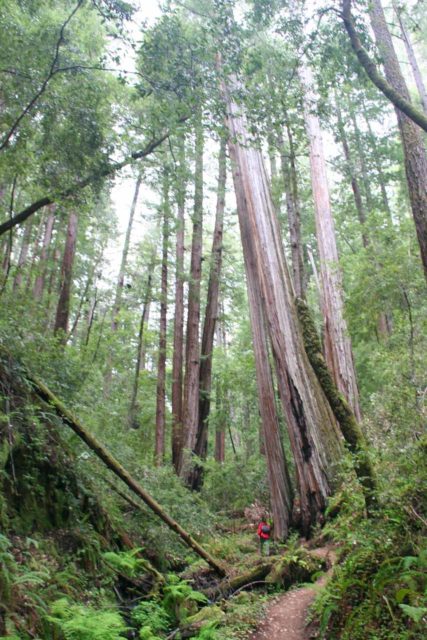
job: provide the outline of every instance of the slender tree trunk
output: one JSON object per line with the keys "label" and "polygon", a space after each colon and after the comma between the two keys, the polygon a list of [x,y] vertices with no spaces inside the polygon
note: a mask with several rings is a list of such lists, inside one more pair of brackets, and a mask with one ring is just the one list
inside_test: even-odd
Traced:
{"label": "slender tree trunk", "polygon": [[227,88],[222,84],[222,92],[227,108],[227,124],[230,132],[229,149],[233,164],[233,175],[239,216],[247,218],[256,258],[256,265],[275,363],[280,395],[287,422],[296,467],[297,481],[301,504],[302,529],[307,535],[311,525],[321,520],[327,497],[331,491],[332,472],[330,465],[341,456],[340,438],[334,417],[307,358],[296,313],[292,286],[284,258],[278,223],[273,208],[270,191],[261,153],[250,140],[241,108],[234,103]]}
{"label": "slender tree trunk", "polygon": [[15,291],[21,286],[22,282],[22,271],[27,259],[32,231],[33,221],[30,221],[25,227],[24,233],[22,238],[22,242],[18,259],[17,268],[17,272],[14,279],[13,286],[13,290]]}
{"label": "slender tree trunk", "polygon": [[72,281],[72,275],[75,255],[77,235],[78,217],[76,212],[71,211],[69,217],[61,273],[61,283],[59,299],[57,306],[54,330],[55,335],[60,334],[60,340],[64,345],[67,336],[70,307],[70,301]]}
{"label": "slender tree trunk", "polygon": [[223,464],[225,460],[225,433],[226,427],[225,420],[224,403],[221,384],[218,378],[215,385],[216,393],[216,405],[217,419],[215,433],[215,443],[214,458],[216,462]]}
{"label": "slender tree trunk", "polygon": [[419,66],[416,58],[414,49],[402,17],[402,11],[403,7],[399,7],[397,1],[393,0],[393,7],[398,20],[403,41],[404,42],[408,58],[420,98],[421,104],[425,113],[427,114],[427,92]]}
{"label": "slender tree trunk", "polygon": [[338,388],[350,404],[358,420],[361,416],[358,392],[351,345],[344,316],[343,294],[334,224],[330,202],[326,168],[320,124],[317,116],[313,111],[317,101],[313,88],[314,80],[311,70],[308,66],[302,66],[299,71],[303,89],[304,113],[307,135],[309,141],[311,177],[316,223],[316,231],[320,261],[321,281],[321,298],[324,323],[324,339],[325,359]]}
{"label": "slender tree trunk", "polygon": [[166,375],[166,348],[167,314],[168,276],[168,256],[169,234],[170,205],[169,198],[169,176],[165,173],[163,180],[163,221],[162,244],[161,292],[160,309],[159,344],[156,396],[156,423],[155,446],[155,462],[156,466],[160,466],[164,463],[165,447],[166,405],[166,393],[165,389]]}
{"label": "slender tree trunk", "polygon": [[261,420],[261,431],[264,443],[267,466],[270,495],[274,524],[274,535],[276,539],[285,539],[288,533],[292,508],[292,489],[280,434],[279,420],[277,415],[274,385],[270,364],[267,334],[263,310],[263,304],[256,261],[256,253],[249,222],[245,213],[242,191],[239,184],[236,189],[237,205],[244,258],[255,362],[259,409]]}
{"label": "slender tree trunk", "polygon": [[[211,254],[211,258],[206,307],[201,346],[201,360],[199,376],[199,411],[197,437],[194,452],[200,459],[205,460],[207,455],[208,435],[208,426],[211,398],[212,357],[215,331],[219,305],[219,288],[221,275],[223,226],[225,203],[226,171],[226,139],[222,136],[220,145],[218,175],[216,215]],[[203,480],[203,468],[196,464],[191,473],[190,484],[194,490],[199,490]]]}
{"label": "slender tree trunk", "polygon": [[[427,280],[427,156],[421,132],[416,124],[399,109],[395,108],[404,151],[405,167],[411,206],[425,275]],[[401,71],[380,0],[372,0],[370,12],[371,21],[377,45],[382,57],[386,77],[388,81],[406,100],[410,101],[409,93]]]}
{"label": "slender tree trunk", "polygon": [[95,289],[92,303],[91,303],[88,314],[87,322],[86,335],[84,343],[86,347],[88,346],[95,317],[95,313],[98,302],[98,290],[96,286]]}
{"label": "slender tree trunk", "polygon": [[50,246],[55,219],[55,215],[56,205],[49,205],[48,210],[48,216],[46,222],[45,231],[39,261],[36,279],[33,290],[34,299],[38,301],[42,299],[46,275],[46,263]]}
{"label": "slender tree trunk", "polygon": [[292,279],[296,295],[301,298],[305,298],[305,282],[302,245],[300,209],[296,171],[294,144],[291,130],[286,124],[289,146],[289,161],[286,155],[286,151],[284,142],[281,133],[278,137],[281,165],[281,171],[285,189],[286,205],[288,220],[291,251]]}
{"label": "slender tree trunk", "polygon": [[172,462],[176,472],[179,473],[179,467],[182,453],[183,441],[183,353],[184,331],[184,242],[185,220],[186,181],[184,176],[185,170],[185,140],[181,139],[180,147],[179,169],[176,176],[177,184],[176,194],[177,206],[176,237],[175,295],[175,305],[173,339],[172,384]]}
{"label": "slender tree trunk", "polygon": [[[144,335],[145,328],[148,322],[148,316],[151,299],[152,289],[152,266],[150,268],[147,278],[146,290],[144,298],[140,322],[138,338],[137,357],[130,405],[128,419],[129,428],[138,428],[139,425],[137,420],[138,406],[137,400],[138,394],[140,374],[144,367],[145,352]],[[153,260],[152,265],[154,264]]]}
{"label": "slender tree trunk", "polygon": [[200,360],[199,332],[200,310],[200,291],[202,260],[203,189],[203,150],[204,144],[202,123],[201,119],[196,123],[195,132],[195,186],[191,259],[187,326],[186,345],[186,366],[184,384],[183,422],[184,435],[183,439],[184,447],[181,453],[179,468],[180,475],[188,480],[192,465],[190,457],[196,443],[199,407],[199,382]]}
{"label": "slender tree trunk", "polygon": [[[111,330],[113,334],[117,332],[122,302],[124,283],[129,251],[133,222],[138,200],[139,192],[143,176],[139,173],[135,186],[134,194],[130,210],[128,222],[123,247],[119,272],[117,280],[115,295],[113,306],[111,326]],[[113,364],[113,355],[110,350],[108,355],[104,377],[104,397],[109,397],[111,388]]]}
{"label": "slender tree trunk", "polygon": [[338,123],[338,129],[343,148],[344,156],[346,163],[348,176],[350,180],[354,198],[357,214],[361,229],[362,244],[365,249],[369,246],[369,239],[366,230],[366,213],[362,198],[356,171],[351,155],[341,111],[336,94],[335,95],[335,105]]}

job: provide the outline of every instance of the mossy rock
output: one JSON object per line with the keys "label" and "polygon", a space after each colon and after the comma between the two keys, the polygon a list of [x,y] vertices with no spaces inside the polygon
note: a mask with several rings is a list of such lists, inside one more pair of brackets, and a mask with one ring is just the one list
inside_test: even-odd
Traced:
{"label": "mossy rock", "polygon": [[185,620],[185,624],[182,628],[182,631],[186,637],[197,633],[204,627],[208,625],[219,624],[225,620],[225,614],[220,607],[216,605],[213,605],[202,608],[198,613],[189,617]]}

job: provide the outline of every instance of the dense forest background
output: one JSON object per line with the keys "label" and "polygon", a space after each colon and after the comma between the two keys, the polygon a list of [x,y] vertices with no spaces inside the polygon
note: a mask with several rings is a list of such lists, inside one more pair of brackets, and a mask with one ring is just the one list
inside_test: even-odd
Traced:
{"label": "dense forest background", "polygon": [[[317,599],[312,612],[323,638],[421,639],[427,616],[426,483],[426,425],[427,125],[427,15],[425,2],[254,0],[165,1],[161,7],[111,0],[3,0],[0,7],[0,350],[0,637],[82,639],[136,637],[150,640],[169,637],[242,638],[257,624],[264,596],[255,590],[220,607],[201,593],[211,585],[217,561],[237,575],[259,571],[253,527],[262,516],[273,521],[274,553],[303,569],[311,565],[300,539],[335,541],[339,550],[335,573]],[[89,450],[68,428],[76,419],[109,453],[214,559],[210,570],[147,505],[141,507],[98,458],[97,444]],[[275,589],[315,576],[318,567],[304,574],[279,573]],[[219,609],[205,625],[193,620],[198,607]],[[56,398],[41,391],[44,383]]]}

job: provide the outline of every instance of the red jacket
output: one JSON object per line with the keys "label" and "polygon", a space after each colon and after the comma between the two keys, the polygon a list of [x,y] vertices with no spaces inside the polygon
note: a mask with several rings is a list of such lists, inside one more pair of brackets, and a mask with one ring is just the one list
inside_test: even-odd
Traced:
{"label": "red jacket", "polygon": [[270,527],[267,522],[263,521],[258,525],[257,534],[261,539],[265,539],[266,540],[270,538],[270,531],[268,533],[262,531],[262,527],[267,526],[270,528]]}

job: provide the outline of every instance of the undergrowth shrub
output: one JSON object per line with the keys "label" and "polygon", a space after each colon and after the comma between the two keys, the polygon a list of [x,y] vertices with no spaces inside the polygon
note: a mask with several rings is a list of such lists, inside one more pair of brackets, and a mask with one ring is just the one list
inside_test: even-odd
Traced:
{"label": "undergrowth shrub", "polygon": [[257,500],[265,505],[269,505],[269,494],[265,463],[265,459],[261,456],[253,456],[247,460],[231,460],[221,464],[213,460],[209,460],[203,463],[205,474],[204,484],[200,495],[216,512],[235,513],[243,513],[244,509]]}
{"label": "undergrowth shrub", "polygon": [[[339,503],[339,516],[325,527],[324,533],[335,539],[341,545],[341,562],[336,566],[333,577],[315,602],[314,611],[320,624],[320,633],[322,638],[346,640],[420,640],[424,638],[427,621],[427,549],[425,541],[426,503],[421,500],[427,479],[426,451],[425,443],[412,444],[410,458],[406,457],[397,464],[387,466],[380,478],[381,491],[379,508],[375,517],[368,520],[363,517],[359,497],[347,486],[335,500]],[[387,482],[391,473],[393,477],[393,483]]]}
{"label": "undergrowth shrub", "polygon": [[97,610],[93,608],[79,604],[70,603],[66,598],[61,598],[53,603],[50,609],[50,613],[46,618],[54,627],[62,633],[65,640],[123,640],[127,628],[124,621],[117,612],[106,610]]}

